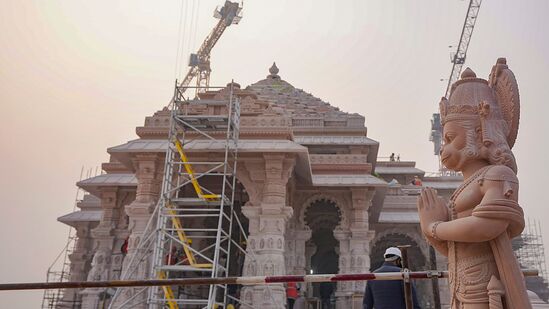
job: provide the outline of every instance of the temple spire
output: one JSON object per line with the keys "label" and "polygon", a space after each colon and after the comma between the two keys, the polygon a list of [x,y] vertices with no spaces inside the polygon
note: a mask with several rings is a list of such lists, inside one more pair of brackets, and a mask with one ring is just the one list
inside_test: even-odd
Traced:
{"label": "temple spire", "polygon": [[266,77],[274,79],[278,79],[281,77],[278,74],[279,70],[274,61],[273,63],[274,64],[270,67],[269,72],[271,74]]}

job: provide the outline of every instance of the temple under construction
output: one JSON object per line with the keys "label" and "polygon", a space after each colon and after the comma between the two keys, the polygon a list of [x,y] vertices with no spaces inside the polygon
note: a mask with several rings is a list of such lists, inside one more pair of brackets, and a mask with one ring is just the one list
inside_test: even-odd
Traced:
{"label": "temple under construction", "polygon": [[[72,227],[68,243],[48,273],[48,281],[98,281],[124,279],[152,279],[206,277],[366,273],[381,265],[384,251],[388,246],[409,245],[410,270],[444,269],[446,259],[434,251],[424,239],[420,229],[416,201],[422,187],[431,187],[447,199],[463,180],[461,176],[441,173],[429,175],[416,167],[413,161],[378,157],[379,142],[369,137],[364,116],[345,112],[284,80],[274,62],[265,78],[245,87],[233,81],[222,87],[209,86],[209,53],[227,26],[240,20],[239,5],[228,1],[216,13],[220,21],[196,54],[191,55],[191,68],[186,78],[176,84],[173,99],[168,106],[145,118],[144,125],[136,128],[138,138],[106,149],[111,159],[102,165],[100,174],[84,178],[76,184],[82,194],[78,197],[75,211],[60,217],[59,221]],[[100,288],[49,290],[45,292],[42,308],[227,308],[229,304],[243,308],[286,308],[285,287],[281,284],[259,285],[242,287],[217,284],[197,287],[164,286],[159,288]],[[365,281],[334,282],[301,286],[311,304],[328,304],[332,308],[361,308]],[[541,277],[529,280],[529,287],[546,301],[548,296],[543,248],[538,225],[531,225],[515,243],[515,249],[523,267],[540,269]],[[424,280],[416,282],[421,308],[446,308],[450,305],[446,280]],[[193,78],[197,79],[196,86],[189,86]]]}
{"label": "temple under construction", "polygon": [[[242,89],[236,82],[219,89],[201,92],[195,100],[180,99],[175,107],[164,109],[145,119],[145,125],[136,129],[138,139],[107,149],[111,159],[102,165],[103,174],[77,182],[78,187],[87,192],[78,204],[79,210],[58,219],[75,228],[76,236],[70,255],[70,280],[108,280],[121,278],[156,278],[160,276],[269,275],[318,273],[365,273],[380,264],[383,250],[390,245],[411,244],[411,269],[422,270],[445,264],[421,237],[415,203],[422,186],[411,184],[415,176],[422,178],[424,185],[437,188],[442,195],[448,195],[459,185],[460,177],[428,177],[410,161],[377,161],[379,142],[368,137],[363,116],[344,112],[283,80],[274,63],[267,77]],[[173,288],[155,291],[92,289],[62,291],[55,302],[58,307],[96,308],[116,304],[122,306],[131,297],[130,307],[143,307],[173,302],[201,308],[211,302],[240,301],[253,307],[283,308],[285,303],[285,292],[281,284],[237,289],[221,287],[215,291],[204,289],[183,290]],[[350,308],[353,301],[359,305],[365,282],[344,282],[326,287],[336,308]],[[424,307],[434,307],[443,302],[434,291],[443,288],[430,281],[418,282]],[[320,298],[320,286],[305,287],[308,296]]]}

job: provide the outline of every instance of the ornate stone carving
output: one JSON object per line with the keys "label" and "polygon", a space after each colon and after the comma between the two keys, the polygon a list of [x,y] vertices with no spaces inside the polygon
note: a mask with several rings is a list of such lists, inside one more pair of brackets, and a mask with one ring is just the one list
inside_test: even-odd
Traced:
{"label": "ornate stone carving", "polygon": [[341,219],[340,226],[347,226],[349,223],[349,217],[350,219],[349,211],[344,199],[336,194],[316,193],[306,198],[304,202],[300,203],[301,205],[299,212],[299,224],[304,227],[308,225],[305,221],[305,215],[308,209],[314,202],[322,200],[333,201],[341,213]]}
{"label": "ornate stone carving", "polygon": [[111,253],[105,250],[101,249],[95,253],[92,263],[92,268],[88,275],[88,281],[98,281],[109,280],[109,270],[110,266],[108,257]]}
{"label": "ornate stone carving", "polygon": [[[244,262],[244,268],[248,275],[281,275],[286,273],[286,264],[284,256],[284,237],[286,224],[292,213],[292,208],[286,205],[287,185],[288,180],[292,174],[296,159],[283,154],[263,154],[263,160],[249,160],[240,165],[237,176],[248,192],[250,200],[242,209],[243,214],[249,219],[249,245],[248,250],[252,250],[253,254],[247,255]],[[284,289],[278,285],[268,287],[262,286],[246,287],[243,291],[244,295],[253,291],[252,301],[253,307],[278,308],[284,303]],[[265,303],[264,296],[268,289],[270,302]]]}
{"label": "ornate stone carving", "polygon": [[[137,265],[129,265],[133,255],[138,255],[145,254],[146,249],[138,249],[146,226],[158,198],[161,183],[163,167],[163,159],[161,155],[153,154],[137,154],[133,160],[134,165],[138,182],[135,201],[125,207],[125,211],[128,216],[129,223],[128,228],[129,235],[128,244],[128,252],[122,264],[122,273],[128,268],[137,266],[137,270],[130,278],[147,278],[150,266],[149,261],[142,261]],[[115,300],[119,304],[123,303],[127,298],[123,294]],[[143,302],[147,295],[144,294],[136,297],[136,302]],[[128,293],[132,294],[135,290],[130,288]]]}
{"label": "ornate stone carving", "polygon": [[264,168],[264,164],[262,161],[255,159],[248,159],[242,163],[237,166],[237,178],[243,185],[246,189],[249,199],[248,206],[259,206],[261,202],[261,195],[262,195],[265,178]]}
{"label": "ornate stone carving", "polygon": [[474,303],[476,308],[531,308],[520,268],[512,250],[510,238],[519,235],[524,227],[523,211],[518,204],[518,181],[516,177],[516,163],[511,150],[518,129],[519,101],[517,84],[504,59],[500,58],[492,70],[490,83],[477,77],[472,70],[466,69],[458,82],[453,85],[449,100],[443,98],[441,104],[441,115],[444,126],[443,133],[445,141],[441,152],[442,162],[449,170],[462,171],[465,181],[452,195],[448,207],[433,189],[424,189],[418,201],[418,207],[422,231],[430,243],[441,253],[448,256],[452,304],[452,308],[461,308]]}
{"label": "ornate stone carving", "polygon": [[253,117],[243,117],[241,120],[241,125],[243,130],[247,130],[248,127],[255,127],[286,128],[290,125],[291,121],[290,118],[279,116],[255,116]]}
{"label": "ornate stone carving", "polygon": [[367,155],[357,154],[343,154],[331,155],[309,154],[311,164],[352,164],[368,164],[367,159]]}

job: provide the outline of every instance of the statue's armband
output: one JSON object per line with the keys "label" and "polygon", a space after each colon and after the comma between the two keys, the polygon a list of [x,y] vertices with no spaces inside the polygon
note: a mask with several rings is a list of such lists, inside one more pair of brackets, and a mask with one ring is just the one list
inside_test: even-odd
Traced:
{"label": "statue's armband", "polygon": [[487,191],[489,191],[490,187],[497,186],[501,193],[502,198],[512,199],[516,200],[517,198],[519,184],[518,180],[512,171],[506,167],[497,167],[487,173],[484,177],[479,180],[480,185]]}

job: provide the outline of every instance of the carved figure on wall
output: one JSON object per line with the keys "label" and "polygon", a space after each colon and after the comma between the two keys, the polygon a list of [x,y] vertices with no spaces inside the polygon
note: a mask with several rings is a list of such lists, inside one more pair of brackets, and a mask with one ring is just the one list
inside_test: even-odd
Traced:
{"label": "carved figure on wall", "polygon": [[246,292],[245,290],[244,298],[244,302],[249,305],[250,304],[252,303],[252,293],[249,289],[250,289],[249,287],[248,289]]}
{"label": "carved figure on wall", "polygon": [[98,250],[94,256],[92,262],[92,267],[88,275],[87,281],[96,281],[109,280],[109,276],[108,265],[105,265],[108,263],[107,258],[108,253],[103,250]]}
{"label": "carved figure on wall", "polygon": [[271,276],[275,275],[275,268],[274,263],[270,260],[269,260],[264,264],[263,269],[263,275],[267,276]]}
{"label": "carved figure on wall", "polygon": [[518,191],[517,166],[511,149],[517,136],[519,117],[519,100],[518,85],[504,58],[500,58],[493,68],[488,81],[478,78],[472,70],[467,68],[452,88],[449,99],[443,98],[440,105],[444,142],[441,152],[442,163],[449,169],[463,173],[464,182],[452,195],[448,204],[438,196],[436,190],[425,188],[418,199],[418,209],[422,231],[430,243],[440,252],[448,257],[449,280],[452,298],[452,308],[531,308],[527,295],[523,276],[511,246],[511,239],[521,233],[524,227],[523,211],[518,204]]}
{"label": "carved figure on wall", "polygon": [[257,268],[255,260],[248,263],[247,269],[248,273],[245,275],[251,276],[253,276],[257,275]]}

